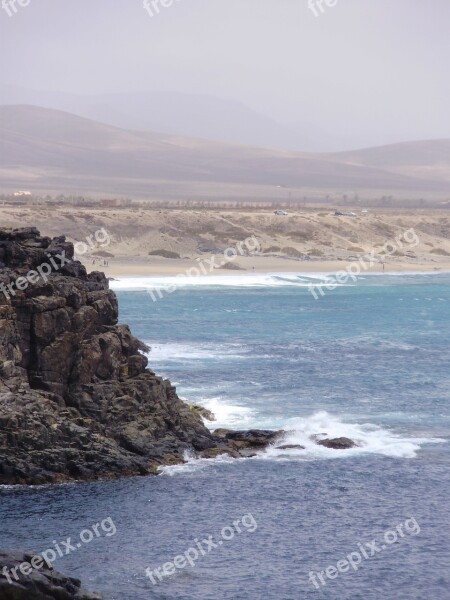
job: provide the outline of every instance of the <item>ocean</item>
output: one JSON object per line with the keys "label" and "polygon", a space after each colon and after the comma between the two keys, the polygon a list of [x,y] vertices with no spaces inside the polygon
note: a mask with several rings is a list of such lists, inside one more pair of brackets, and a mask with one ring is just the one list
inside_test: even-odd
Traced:
{"label": "ocean", "polygon": [[[186,455],[186,464],[162,468],[161,476],[52,486],[0,488],[0,547],[44,551],[110,517],[116,529],[114,535],[100,535],[55,561],[55,569],[81,579],[86,588],[104,592],[106,600],[290,600],[322,598],[336,600],[438,600],[450,598],[450,507],[449,503],[450,413],[450,274],[365,275],[355,284],[342,285],[315,300],[307,284],[324,280],[322,275],[285,274],[230,276],[184,280],[176,291],[165,292],[166,279],[129,279],[111,282],[119,297],[120,321],[129,324],[134,334],[150,346],[149,367],[173,381],[181,398],[208,407],[218,418],[210,427],[283,429],[287,432],[285,444],[305,448],[269,449],[252,458],[201,460]],[[338,451],[316,445],[310,436],[350,437],[359,444],[355,449]],[[147,291],[157,284],[162,296],[154,302]]]}

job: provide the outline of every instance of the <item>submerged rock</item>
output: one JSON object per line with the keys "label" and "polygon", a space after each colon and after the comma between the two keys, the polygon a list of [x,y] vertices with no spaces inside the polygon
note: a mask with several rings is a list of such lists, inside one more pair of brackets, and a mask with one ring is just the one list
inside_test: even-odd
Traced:
{"label": "submerged rock", "polygon": [[[17,552],[7,553],[0,550],[0,600],[101,600],[102,596],[98,594],[88,592],[81,588],[81,582],[77,579],[64,576],[46,565],[39,556],[31,553]],[[35,569],[32,565],[39,565],[43,566]]]}

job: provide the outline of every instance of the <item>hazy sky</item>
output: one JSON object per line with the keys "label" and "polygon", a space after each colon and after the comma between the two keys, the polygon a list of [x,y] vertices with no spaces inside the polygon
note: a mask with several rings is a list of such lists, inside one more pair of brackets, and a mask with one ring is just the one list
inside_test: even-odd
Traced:
{"label": "hazy sky", "polygon": [[424,138],[450,137],[450,34],[450,0],[338,0],[335,7],[324,6],[325,12],[316,18],[305,0],[178,0],[152,17],[144,10],[142,0],[30,0],[29,7],[18,7],[18,13],[10,17],[0,8],[0,82],[41,89],[83,93],[159,90],[205,93],[222,98],[242,101],[250,107],[285,123],[305,123],[336,136],[356,136],[370,144]]}

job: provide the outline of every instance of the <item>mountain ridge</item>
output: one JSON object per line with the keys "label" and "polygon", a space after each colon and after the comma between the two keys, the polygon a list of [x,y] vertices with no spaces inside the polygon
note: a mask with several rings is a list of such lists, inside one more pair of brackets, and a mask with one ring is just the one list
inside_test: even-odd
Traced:
{"label": "mountain ridge", "polygon": [[[25,105],[14,106],[0,106],[0,183],[5,190],[26,186],[33,190],[69,189],[95,193],[112,193],[166,197],[209,193],[215,196],[217,187],[223,186],[223,193],[229,193],[233,186],[255,195],[260,187],[263,194],[273,194],[276,187],[291,188],[297,193],[309,189],[343,193],[364,191],[374,193],[378,191],[445,195],[450,177],[450,140],[402,143],[390,146],[391,162],[383,160],[384,147],[341,153],[316,154],[247,146],[165,134],[122,129],[57,110]],[[401,147],[416,156],[414,164],[403,165]],[[424,163],[418,162],[421,151],[424,156]],[[430,154],[435,157],[432,162],[425,160]],[[391,158],[397,153],[396,162]]]}

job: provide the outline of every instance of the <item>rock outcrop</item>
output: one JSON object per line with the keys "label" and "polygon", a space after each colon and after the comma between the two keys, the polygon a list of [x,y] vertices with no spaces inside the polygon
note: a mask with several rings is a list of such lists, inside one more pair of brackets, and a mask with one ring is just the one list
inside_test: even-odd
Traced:
{"label": "rock outcrop", "polygon": [[216,439],[236,450],[260,449],[264,448],[280,439],[285,433],[284,431],[260,430],[235,431],[224,429],[216,429],[213,434]]}
{"label": "rock outcrop", "polygon": [[[118,324],[118,301],[102,272],[88,273],[80,262],[73,260],[73,246],[62,237],[55,238],[41,237],[36,228],[15,230],[0,229],[0,484],[41,483],[155,473],[159,465],[182,462],[185,450],[201,451],[218,445],[198,414],[178,398],[174,387],[147,368],[146,347],[133,336],[127,326]],[[50,265],[51,273],[45,274],[44,264]]]}
{"label": "rock outcrop", "polygon": [[317,441],[317,444],[328,448],[333,449],[341,450],[350,449],[355,447],[358,445],[354,441],[348,438],[344,437],[339,437],[341,438],[324,439]]}
{"label": "rock outcrop", "polygon": [[40,569],[31,568],[36,560],[43,562],[40,556],[21,552],[13,552],[7,553],[0,550],[0,600],[101,600],[101,595],[87,592],[81,588],[81,582],[77,579],[65,577],[53,569],[44,565]]}

